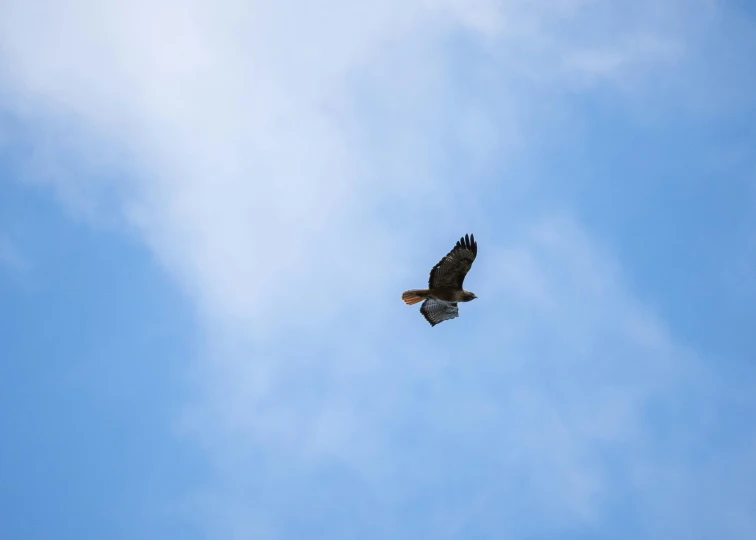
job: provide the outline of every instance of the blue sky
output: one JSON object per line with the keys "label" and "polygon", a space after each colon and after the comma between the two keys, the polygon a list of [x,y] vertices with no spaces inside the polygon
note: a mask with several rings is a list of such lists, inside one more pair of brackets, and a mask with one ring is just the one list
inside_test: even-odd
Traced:
{"label": "blue sky", "polygon": [[[75,2],[9,2],[0,5],[0,417],[0,532],[7,539],[51,538],[752,538],[756,531],[756,337],[751,328],[756,317],[756,16],[749,2],[470,1],[353,3],[333,0],[316,9],[299,2]],[[480,299],[461,307],[459,318],[433,328],[399,298],[404,289],[423,286],[432,265],[468,231],[479,240],[479,256],[465,283]]]}

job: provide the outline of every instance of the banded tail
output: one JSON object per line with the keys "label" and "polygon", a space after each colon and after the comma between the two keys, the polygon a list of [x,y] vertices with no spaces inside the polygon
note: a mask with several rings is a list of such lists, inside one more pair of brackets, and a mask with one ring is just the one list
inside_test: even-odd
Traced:
{"label": "banded tail", "polygon": [[414,289],[405,291],[402,295],[402,299],[406,304],[410,305],[415,304],[422,301],[428,297],[430,292],[429,289]]}

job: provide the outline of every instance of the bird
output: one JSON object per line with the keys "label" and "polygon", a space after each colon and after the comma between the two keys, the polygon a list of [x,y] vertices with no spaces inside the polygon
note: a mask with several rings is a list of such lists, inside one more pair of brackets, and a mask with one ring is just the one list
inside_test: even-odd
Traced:
{"label": "bird", "polygon": [[411,289],[402,293],[402,299],[408,306],[423,301],[419,311],[432,327],[441,322],[458,317],[458,303],[470,301],[477,298],[475,294],[463,289],[463,281],[477,255],[477,245],[473,234],[465,234],[455,245],[450,252],[441,259],[430,271],[428,289]]}

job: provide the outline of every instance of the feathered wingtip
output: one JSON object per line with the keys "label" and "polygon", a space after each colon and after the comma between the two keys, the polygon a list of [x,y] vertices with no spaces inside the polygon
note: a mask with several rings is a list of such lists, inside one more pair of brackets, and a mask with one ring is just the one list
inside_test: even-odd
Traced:
{"label": "feathered wingtip", "polygon": [[473,252],[473,254],[477,255],[477,243],[474,238],[473,234],[467,234],[456,243],[456,247],[463,248],[467,249]]}

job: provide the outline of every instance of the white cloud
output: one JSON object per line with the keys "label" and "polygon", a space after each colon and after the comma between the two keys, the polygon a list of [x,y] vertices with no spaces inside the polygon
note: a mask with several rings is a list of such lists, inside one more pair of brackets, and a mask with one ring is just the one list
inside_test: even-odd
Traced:
{"label": "white cloud", "polygon": [[[468,280],[481,295],[479,303],[466,306],[457,326],[440,333],[425,327],[414,309],[399,306],[373,328],[342,322],[323,336],[300,336],[300,344],[238,342],[211,356],[219,362],[202,374],[216,377],[202,415],[188,418],[188,427],[204,434],[204,442],[221,463],[219,488],[234,508],[279,488],[282,478],[301,477],[300,496],[288,493],[269,503],[267,517],[259,523],[286,536],[286,525],[280,522],[297,502],[331,488],[328,474],[313,485],[308,478],[332,467],[361,486],[350,505],[374,499],[371,518],[390,524],[406,505],[418,504],[414,523],[397,524],[399,536],[455,536],[479,525],[487,531],[506,529],[515,535],[556,533],[573,528],[599,528],[606,523],[605,505],[620,500],[640,514],[651,512],[674,519],[638,525],[648,537],[659,537],[666,531],[695,536],[692,513],[659,495],[658,491],[686,492],[694,481],[685,448],[704,444],[711,435],[708,427],[689,428],[693,418],[669,416],[683,406],[693,416],[730,399],[708,387],[719,376],[708,372],[694,353],[674,343],[662,324],[625,289],[618,268],[595,248],[573,219],[543,220],[512,239],[481,241],[481,260]],[[695,504],[711,504],[705,527],[711,531],[749,527],[748,508],[737,496],[746,484],[723,485],[719,478],[729,468],[713,462],[707,472],[718,489],[718,501],[705,496]],[[653,480],[656,470],[670,471],[667,461],[669,455],[681,456],[673,472]],[[258,455],[250,456],[251,449],[265,449],[265,473],[257,469]],[[316,524],[335,519],[334,509],[327,505]]]}
{"label": "white cloud", "polygon": [[[351,221],[370,214],[372,198],[359,197],[358,191],[380,191],[381,176],[366,175],[362,154],[347,126],[354,111],[348,107],[347,78],[386,42],[407,34],[405,20],[416,18],[420,5],[403,9],[384,4],[370,18],[337,4],[326,12],[300,13],[290,4],[250,5],[181,4],[181,9],[154,9],[151,3],[103,6],[82,2],[64,7],[54,2],[44,6],[44,20],[35,20],[36,9],[15,4],[4,17],[5,49],[15,53],[4,62],[20,88],[23,106],[41,107],[53,113],[75,116],[70,132],[90,131],[80,153],[99,136],[128,150],[142,179],[127,211],[156,252],[215,314],[260,320],[275,301],[295,301],[291,293],[304,283],[290,282],[287,287],[274,287],[278,276],[297,276],[315,249],[326,250],[332,269],[344,280],[343,244],[360,239],[349,234]],[[432,65],[415,74],[404,74],[425,86],[440,81]],[[322,301],[332,283],[310,288],[314,299]],[[63,190],[88,189],[86,181],[62,182]],[[339,243],[320,242],[327,230],[341,232]],[[408,54],[421,62],[426,53],[409,49]],[[371,252],[357,241],[367,263]],[[410,132],[407,143],[417,145],[417,135]],[[250,289],[249,283],[265,284]]]}
{"label": "white cloud", "polygon": [[[502,92],[495,99],[454,111],[459,102],[444,51],[449,33],[462,30],[487,39],[503,72],[529,80],[567,78],[619,70],[638,59],[633,51],[614,46],[615,35],[591,29],[587,43],[574,45],[584,17],[594,16],[617,27],[612,10],[593,2],[561,2],[547,9],[518,2],[381,3],[370,6],[335,1],[315,8],[296,3],[94,2],[82,0],[64,5],[56,2],[6,3],[2,12],[3,56],[10,102],[29,118],[47,119],[55,115],[65,126],[49,137],[51,146],[80,157],[83,164],[110,154],[106,166],[118,158],[130,184],[117,186],[129,194],[128,215],[158,255],[214,315],[250,320],[263,327],[274,302],[293,303],[308,260],[325,248],[334,279],[309,290],[321,305],[350,275],[367,275],[380,264],[373,254],[401,230],[381,222],[381,208],[422,211],[421,206],[452,209],[457,191],[436,189],[448,132],[459,132],[461,147],[480,160],[506,151],[511,141],[534,135],[522,120],[532,121],[528,96],[508,89],[507,76],[496,75]],[[40,172],[76,201],[99,183],[98,193],[119,181],[99,178],[101,170],[67,179],[59,171],[71,162],[45,154],[45,163],[65,162],[50,172],[48,165]],[[643,42],[674,43],[678,36],[660,33],[649,37],[643,22],[633,19],[623,39],[645,31]],[[654,10],[653,23],[670,18],[666,10]],[[340,242],[331,244],[322,239],[338,230]],[[362,252],[345,254],[342,245],[347,242]],[[275,286],[281,275],[292,281],[288,287]],[[658,60],[649,54],[641,64],[652,67]],[[98,156],[87,155],[96,143]],[[369,235],[371,246],[359,241]]]}

